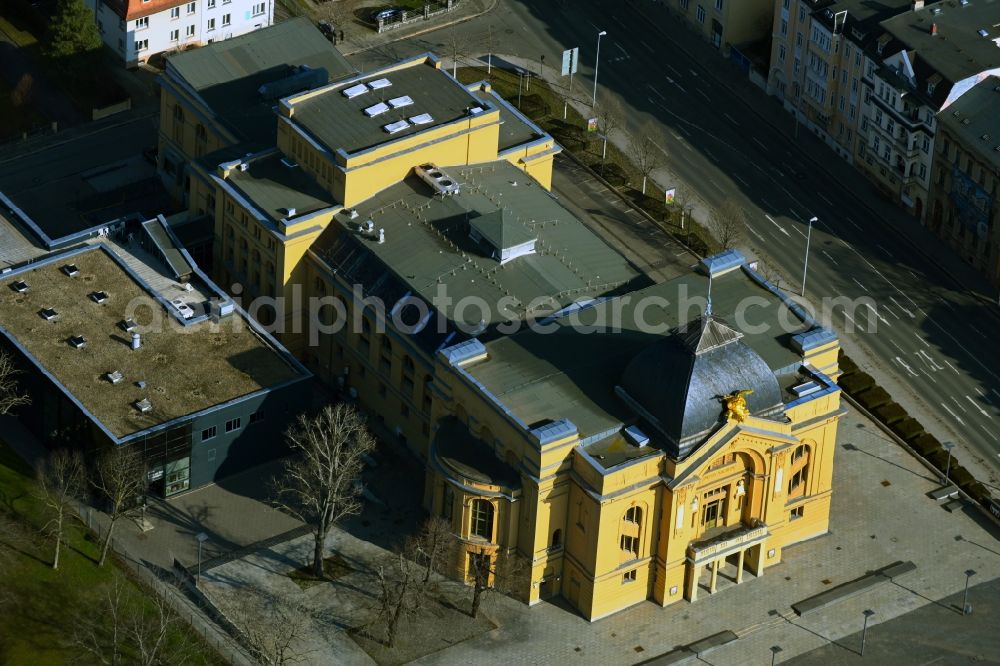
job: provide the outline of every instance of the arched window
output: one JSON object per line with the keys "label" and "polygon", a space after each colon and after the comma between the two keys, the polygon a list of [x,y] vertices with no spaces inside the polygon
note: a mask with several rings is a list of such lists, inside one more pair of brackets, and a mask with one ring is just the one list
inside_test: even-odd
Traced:
{"label": "arched window", "polygon": [[637,506],[630,506],[625,512],[622,518],[620,530],[620,538],[621,560],[626,561],[639,558],[640,554],[640,541],[642,522],[642,509]]}
{"label": "arched window", "polygon": [[381,340],[380,365],[380,370],[384,375],[388,375],[391,369],[392,348],[392,344],[387,335],[383,334]]}
{"label": "arched window", "polygon": [[203,142],[207,140],[207,132],[204,126],[200,124],[196,125],[196,139]]}
{"label": "arched window", "polygon": [[173,109],[173,117],[175,122],[180,123],[184,122],[184,113],[182,107],[179,105],[175,105]]}
{"label": "arched window", "polygon": [[471,534],[489,541],[492,541],[493,534],[494,508],[492,503],[486,500],[478,499],[473,501],[472,507]]}
{"label": "arched window", "polygon": [[558,548],[562,546],[562,529],[557,529],[553,531],[551,541],[551,548],[553,549]]}
{"label": "arched window", "polygon": [[811,447],[807,444],[800,444],[793,451],[790,458],[788,489],[787,493],[789,498],[803,496],[806,492]]}

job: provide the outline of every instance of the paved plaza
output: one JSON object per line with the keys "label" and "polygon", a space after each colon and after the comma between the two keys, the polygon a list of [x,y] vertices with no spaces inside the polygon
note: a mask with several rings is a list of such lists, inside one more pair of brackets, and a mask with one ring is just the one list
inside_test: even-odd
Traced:
{"label": "paved plaza", "polygon": [[[852,411],[842,422],[836,461],[831,533],[785,550],[783,563],[766,570],[763,577],[737,586],[726,580],[716,595],[702,594],[696,603],[681,602],[663,609],[649,601],[591,624],[557,601],[528,608],[508,598],[499,599],[485,610],[498,628],[427,654],[418,663],[481,663],[502,651],[506,663],[560,662],[616,664],[637,663],[724,630],[732,630],[740,639],[700,656],[703,660],[720,666],[770,662],[770,646],[779,645],[785,660],[832,644],[850,650],[866,609],[875,610],[871,628],[931,604],[941,612],[953,612],[971,635],[991,636],[987,611],[963,619],[946,601],[962,591],[967,568],[977,571],[974,583],[981,585],[1000,578],[1000,556],[994,527],[973,507],[950,514],[925,495],[939,485],[928,471],[871,424]],[[302,591],[285,574],[308,561],[308,536],[256,552],[204,573],[210,593],[247,585],[270,594],[286,595],[316,611],[318,638],[309,646],[311,663],[372,663],[345,631],[365,619],[373,601],[366,569],[384,555],[394,536],[401,539],[407,526],[389,519],[417,490],[411,489],[394,495],[387,506],[374,505],[368,513],[382,517],[384,522],[367,526],[380,545],[374,545],[361,532],[361,522],[349,526],[351,533],[336,529],[329,539],[330,550],[341,553],[358,574],[350,585],[323,584]],[[196,529],[207,531],[214,543],[246,543],[243,532],[261,538],[268,523],[276,534],[295,523],[233,491],[238,485],[208,488],[170,503],[176,510],[172,518],[153,517],[157,527],[142,540],[149,546],[172,553],[194,566],[190,545]],[[899,560],[911,561],[918,567],[911,573],[800,618],[793,613],[791,604]],[[967,650],[969,641],[957,632],[939,634],[939,650]],[[413,462],[400,462],[379,472],[401,481],[416,474],[401,472]],[[240,481],[248,488],[256,487],[249,476]],[[987,642],[982,642],[982,657],[988,659]],[[184,528],[186,510],[195,513]]]}

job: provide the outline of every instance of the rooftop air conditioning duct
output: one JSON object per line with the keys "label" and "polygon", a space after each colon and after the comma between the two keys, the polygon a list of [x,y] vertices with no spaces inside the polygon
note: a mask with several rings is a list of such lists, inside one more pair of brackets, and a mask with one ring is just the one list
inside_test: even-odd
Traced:
{"label": "rooftop air conditioning duct", "polygon": [[453,195],[459,193],[460,189],[460,185],[446,173],[431,163],[428,163],[415,167],[415,173],[437,193],[446,196]]}

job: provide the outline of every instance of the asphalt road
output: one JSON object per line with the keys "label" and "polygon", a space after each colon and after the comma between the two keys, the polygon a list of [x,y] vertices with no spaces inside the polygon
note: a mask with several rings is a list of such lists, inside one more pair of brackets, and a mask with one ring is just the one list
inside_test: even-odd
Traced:
{"label": "asphalt road", "polygon": [[[752,86],[713,50],[649,3],[632,3],[575,0],[569,12],[562,3],[537,0],[501,0],[496,10],[485,16],[429,35],[380,47],[352,58],[358,66],[367,68],[426,50],[447,55],[453,38],[470,44],[471,55],[485,55],[490,31],[500,54],[528,59],[535,66],[543,53],[549,79],[563,49],[579,45],[581,62],[574,89],[576,99],[590,99],[596,39],[599,28],[608,32],[601,42],[598,101],[616,95],[628,111],[626,133],[654,132],[675,183],[709,209],[735,199],[748,212],[745,248],[785,277],[781,285],[792,293],[800,291],[810,216],[820,218],[811,233],[806,295],[819,315],[828,310],[831,324],[841,335],[845,349],[935,435],[957,443],[956,456],[983,480],[1000,489],[1000,349],[991,343],[991,330],[1000,322],[965,284],[987,293],[983,281],[940,247],[940,242],[875,193],[872,185],[803,129],[799,148],[788,140],[792,121],[774,100]],[[941,269],[941,263],[964,280],[960,285]]]}

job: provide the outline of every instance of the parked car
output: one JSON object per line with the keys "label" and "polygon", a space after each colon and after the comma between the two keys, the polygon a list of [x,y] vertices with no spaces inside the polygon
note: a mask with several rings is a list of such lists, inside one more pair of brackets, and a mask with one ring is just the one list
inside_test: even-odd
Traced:
{"label": "parked car", "polygon": [[195,314],[192,308],[180,298],[175,298],[170,301],[170,304],[183,319],[191,319]]}
{"label": "parked car", "polygon": [[329,39],[332,39],[334,32],[334,26],[330,22],[323,20],[318,22],[317,26],[321,33]]}
{"label": "parked car", "polygon": [[402,13],[402,9],[398,8],[388,8],[374,11],[371,16],[373,22],[377,23],[380,21],[387,21],[395,18]]}

